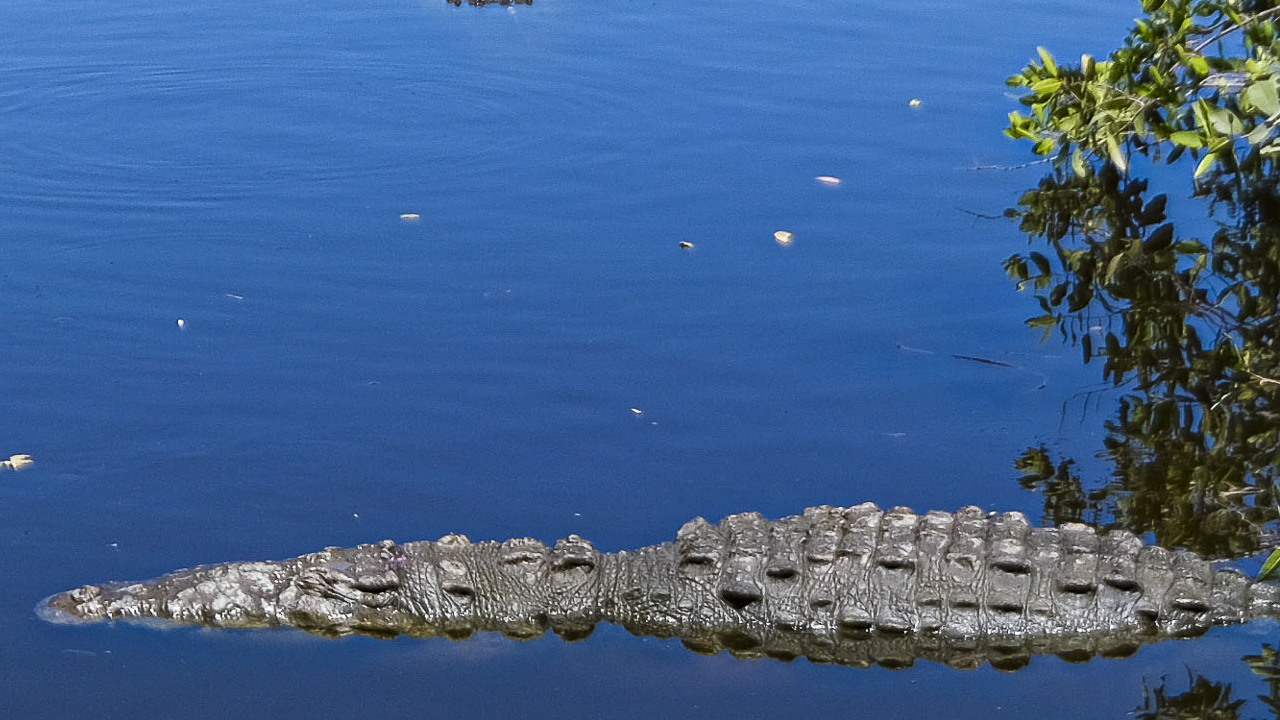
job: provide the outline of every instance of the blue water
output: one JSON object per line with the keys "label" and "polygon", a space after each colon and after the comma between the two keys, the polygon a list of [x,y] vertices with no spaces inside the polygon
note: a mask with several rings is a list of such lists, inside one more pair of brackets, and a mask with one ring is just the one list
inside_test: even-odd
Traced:
{"label": "blue water", "polygon": [[[1081,421],[1080,390],[1097,383],[1096,369],[1021,325],[1036,309],[1005,280],[999,262],[1026,242],[1012,226],[968,213],[999,214],[1038,173],[977,168],[1026,162],[1027,151],[998,132],[1012,103],[1002,82],[1044,43],[1063,54],[1104,53],[1122,37],[1136,3],[915,3],[614,3],[538,0],[530,7],[454,7],[441,0],[192,3],[71,1],[0,4],[0,295],[5,341],[0,369],[0,454],[31,453],[34,467],[0,475],[0,705],[15,717],[296,717],[849,715],[913,718],[945,708],[957,717],[1121,715],[1141,703],[1143,684],[1196,667],[1257,693],[1239,656],[1256,651],[1268,628],[1248,628],[1144,649],[1136,659],[1074,666],[1049,657],[1014,675],[924,665],[902,673],[700,657],[668,642],[603,628],[585,642],[323,640],[299,634],[47,627],[30,610],[38,598],[88,581],[151,576],[196,563],[296,555],[328,545],[466,533],[474,538],[583,534],[608,551],[667,540],[685,519],[754,509],[778,517],[818,503],[882,502],[948,510],[970,503],[1037,514],[1042,499],[1017,487],[1012,460],[1039,441],[1086,458],[1099,447],[1100,422]],[[953,359],[955,353],[1000,360],[1012,369]],[[795,233],[787,248],[773,241],[777,229]]]}

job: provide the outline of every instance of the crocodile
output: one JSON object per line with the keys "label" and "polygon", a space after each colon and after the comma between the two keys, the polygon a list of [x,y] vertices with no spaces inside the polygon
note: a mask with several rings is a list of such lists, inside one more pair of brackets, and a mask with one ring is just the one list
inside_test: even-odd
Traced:
{"label": "crocodile", "polygon": [[347,548],[332,547],[288,560],[229,563],[194,567],[144,582],[87,585],[46,598],[36,609],[42,619],[59,623],[138,619],[231,628],[291,626],[318,634],[465,638],[477,632],[497,632],[516,639],[538,638],[549,629],[566,640],[585,639],[600,622],[616,623],[636,635],[678,638],[694,652],[869,667],[900,668],[925,659],[964,669],[988,664],[1000,670],[1017,670],[1039,654],[1055,654],[1070,661],[1129,656],[1145,643],[1201,635],[1210,628],[1280,615],[1280,587],[1251,581],[1235,568],[1220,569],[1193,553],[1148,544],[1127,531],[1101,532],[1079,523],[1034,528],[1020,512],[988,513],[977,507],[923,514],[866,503],[852,507],[820,506],[774,521],[752,512],[730,515],[717,525],[698,517],[681,527],[673,541],[629,551],[603,553],[575,534],[548,545],[531,538],[474,542],[459,534],[400,544],[389,540]]}

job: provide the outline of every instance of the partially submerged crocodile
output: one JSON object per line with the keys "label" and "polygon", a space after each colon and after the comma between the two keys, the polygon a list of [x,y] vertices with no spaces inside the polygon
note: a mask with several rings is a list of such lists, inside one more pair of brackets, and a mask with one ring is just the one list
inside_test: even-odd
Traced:
{"label": "partially submerged crocodile", "polygon": [[549,546],[529,538],[472,543],[462,534],[402,545],[388,540],[347,549],[333,548],[287,560],[220,564],[179,571],[147,582],[88,585],[43,600],[36,611],[46,620],[67,623],[151,618],[221,627],[293,626],[324,635],[364,634],[464,638],[477,631],[494,631],[519,639],[541,636],[548,628],[570,641],[588,636],[598,622],[614,622],[639,635],[679,638],[694,651],[851,665],[905,667],[922,658],[969,669],[987,662],[1000,669],[1018,669],[1035,654],[1052,653],[1074,661],[1130,654],[1146,642],[1202,635],[1209,627],[1280,615],[1280,588],[1249,581],[1236,569],[1216,569],[1197,555],[1145,544],[1127,531],[1100,535],[1085,525],[1033,528],[1021,513],[989,514],[976,507],[919,515],[900,507],[885,511],[867,502],[852,508],[818,507],[773,522],[756,513],[732,514],[716,526],[699,517],[685,524],[672,542],[607,555],[574,534]]}

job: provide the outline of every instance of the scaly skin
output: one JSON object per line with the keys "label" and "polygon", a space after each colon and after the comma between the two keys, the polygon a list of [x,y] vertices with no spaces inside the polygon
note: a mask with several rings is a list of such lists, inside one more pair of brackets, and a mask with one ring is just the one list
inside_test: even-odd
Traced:
{"label": "scaly skin", "polygon": [[550,547],[530,538],[472,543],[459,534],[435,542],[381,543],[325,550],[284,561],[231,563],[184,570],[146,582],[86,586],[45,599],[36,610],[45,620],[68,623],[149,618],[222,627],[292,626],[324,635],[364,634],[462,638],[481,630],[527,639],[551,630],[570,640],[586,637],[600,621],[620,624],[635,634],[679,638],[694,651],[750,657],[798,658],[856,666],[905,667],[922,658],[965,668],[988,662],[1000,669],[1017,669],[1035,654],[1054,653],[1071,660],[1128,655],[1143,643],[1202,634],[1210,627],[1278,615],[1280,599],[1274,586],[1250,583],[1235,570],[1216,570],[1196,555],[1147,545],[1123,531],[1100,536],[1084,525],[1034,529],[1020,513],[987,514],[975,507],[917,515],[905,507],[884,511],[869,503],[850,508],[819,507],[773,522],[753,513],[732,515],[716,526],[698,517],[681,528],[674,542],[602,555],[587,541],[572,535]]}

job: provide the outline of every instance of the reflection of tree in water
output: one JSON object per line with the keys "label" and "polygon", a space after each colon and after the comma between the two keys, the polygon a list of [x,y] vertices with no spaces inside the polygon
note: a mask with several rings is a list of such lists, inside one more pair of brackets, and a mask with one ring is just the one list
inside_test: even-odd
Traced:
{"label": "reflection of tree in water", "polygon": [[[1007,135],[1034,143],[1034,152],[1049,159],[1051,171],[1008,212],[1031,239],[1031,247],[1004,262],[1009,276],[1037,298],[1041,314],[1027,322],[1049,335],[1055,330],[1082,351],[1084,362],[1101,364],[1103,380],[1119,390],[1118,407],[1105,422],[1102,455],[1112,467],[1110,480],[1100,485],[1083,483],[1071,458],[1057,457],[1045,447],[1030,447],[1015,462],[1024,486],[1042,492],[1047,522],[1082,521],[1154,536],[1161,545],[1187,547],[1209,557],[1239,557],[1262,549],[1264,523],[1274,520],[1280,469],[1280,25],[1278,0],[1142,0],[1143,13],[1121,46],[1104,61],[1083,55],[1078,65],[1060,65],[1046,49],[1009,83],[1022,89],[1025,112],[1011,114]],[[1239,718],[1245,701],[1233,698],[1231,685],[1191,674],[1186,692],[1168,693],[1166,683],[1145,692],[1140,718]],[[1158,168],[1182,158],[1194,164],[1193,199],[1203,204],[1207,221],[1180,207],[1175,221],[1168,212],[1178,201],[1152,191],[1133,166],[1165,183],[1171,176]],[[1274,717],[1280,717],[1280,653],[1265,644],[1260,653],[1242,659],[1270,690],[1260,698]]]}
{"label": "reflection of tree in water", "polygon": [[[1202,675],[1194,675],[1188,670],[1188,688],[1184,692],[1171,694],[1168,690],[1169,681],[1166,677],[1156,688],[1144,687],[1143,704],[1133,711],[1133,716],[1142,720],[1235,720],[1242,717],[1241,712],[1246,700],[1234,697],[1232,684],[1214,681]],[[1264,679],[1270,692],[1258,698],[1268,709],[1272,717],[1280,717],[1280,652],[1268,644],[1263,646],[1260,654],[1242,658],[1254,674]]]}
{"label": "reflection of tree in water", "polygon": [[1134,710],[1133,716],[1141,720],[1237,720],[1241,717],[1240,710],[1245,703],[1243,699],[1232,699],[1232,688],[1230,684],[1215,682],[1199,675],[1189,680],[1190,687],[1184,692],[1170,695],[1166,690],[1168,682],[1166,678],[1157,688],[1144,687],[1144,705]]}
{"label": "reflection of tree in water", "polygon": [[1260,549],[1259,523],[1275,517],[1271,507],[1280,449],[1280,202],[1274,177],[1219,173],[1196,185],[1196,196],[1207,200],[1219,227],[1209,242],[1183,235],[1166,214],[1167,196],[1148,197],[1148,180],[1125,176],[1108,162],[1095,173],[1081,175],[1059,168],[1022,196],[1010,215],[1019,218],[1022,230],[1048,246],[1049,256],[1036,251],[1011,256],[1004,265],[1020,287],[1034,293],[1044,314],[1027,322],[1081,346],[1085,363],[1101,361],[1104,379],[1124,389],[1115,414],[1106,422],[1103,455],[1115,465],[1111,482],[1088,490],[1071,470],[1071,459],[1056,460],[1042,447],[1029,448],[1017,462],[1023,484],[1044,493],[1046,518],[1051,521],[1083,520],[1155,535],[1161,544],[1188,547],[1211,557],[1237,557]]}
{"label": "reflection of tree in water", "polygon": [[[1027,322],[1048,334],[1055,329],[1082,349],[1085,362],[1101,361],[1104,380],[1124,389],[1116,413],[1107,421],[1103,455],[1115,465],[1110,483],[1087,489],[1072,472],[1070,459],[1053,459],[1044,448],[1029,448],[1018,462],[1026,486],[1043,490],[1049,520],[1083,519],[1155,535],[1162,544],[1188,547],[1210,556],[1237,556],[1259,549],[1258,523],[1270,519],[1280,450],[1280,74],[1280,4],[1273,0],[1142,0],[1143,12],[1122,45],[1103,61],[1084,55],[1078,65],[1060,65],[1046,49],[1011,80],[1028,112],[1011,114],[1007,135],[1034,142],[1033,151],[1051,160],[1051,171],[1009,211],[1039,249],[1009,257],[1004,266],[1011,277],[1036,296],[1043,314]],[[1137,162],[1154,174],[1182,158],[1194,162],[1193,194],[1217,228],[1203,238],[1168,216],[1169,196],[1149,192],[1148,180],[1133,173]]]}

